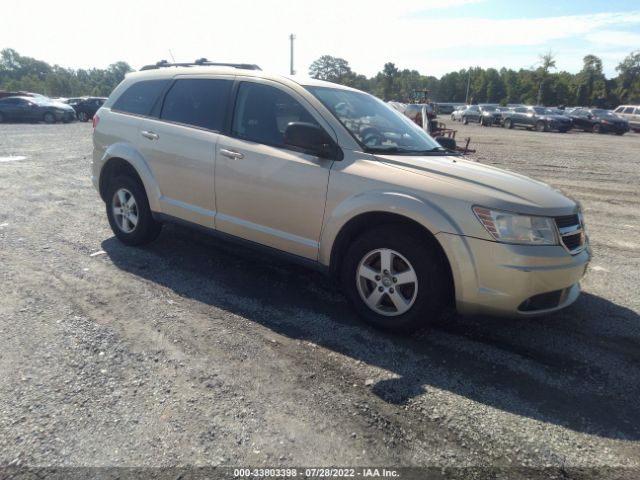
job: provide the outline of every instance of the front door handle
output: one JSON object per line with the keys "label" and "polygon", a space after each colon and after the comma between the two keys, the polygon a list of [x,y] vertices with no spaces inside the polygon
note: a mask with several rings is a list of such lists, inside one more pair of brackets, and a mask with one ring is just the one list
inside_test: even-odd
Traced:
{"label": "front door handle", "polygon": [[152,140],[156,140],[159,139],[159,135],[157,133],[149,131],[141,131],[141,135],[148,139]]}
{"label": "front door handle", "polygon": [[220,154],[228,158],[233,159],[240,159],[244,158],[244,154],[240,152],[235,151],[226,149],[220,149]]}

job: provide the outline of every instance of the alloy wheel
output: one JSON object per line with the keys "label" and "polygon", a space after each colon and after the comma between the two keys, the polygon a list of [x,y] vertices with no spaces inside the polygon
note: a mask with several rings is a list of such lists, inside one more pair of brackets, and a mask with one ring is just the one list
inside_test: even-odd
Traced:
{"label": "alloy wheel", "polygon": [[112,200],[112,207],[114,218],[119,229],[125,233],[132,233],[135,229],[138,223],[139,216],[138,211],[138,207],[135,198],[130,191],[124,188],[120,188],[115,193]]}
{"label": "alloy wheel", "polygon": [[409,310],[415,302],[418,292],[418,280],[416,272],[410,262],[398,252],[391,249],[382,248],[371,251],[365,255],[359,263],[356,272],[357,289],[364,303],[373,311],[384,316],[396,316],[401,315]]}

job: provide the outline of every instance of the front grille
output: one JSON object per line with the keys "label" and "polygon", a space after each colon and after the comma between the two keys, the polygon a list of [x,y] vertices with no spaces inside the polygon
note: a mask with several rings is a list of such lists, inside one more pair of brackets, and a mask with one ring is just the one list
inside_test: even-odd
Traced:
{"label": "front grille", "polygon": [[585,241],[585,236],[583,230],[583,226],[578,215],[574,214],[554,218],[559,231],[562,243],[569,252],[573,254],[581,251]]}
{"label": "front grille", "polygon": [[555,217],[555,221],[558,228],[565,228],[577,225],[579,225],[579,218],[577,214],[569,215],[565,216]]}
{"label": "front grille", "polygon": [[539,310],[543,310],[555,308],[563,301],[565,290],[557,290],[555,291],[549,292],[533,296],[523,302],[518,308],[519,311],[526,312],[533,312]]}
{"label": "front grille", "polygon": [[569,251],[575,250],[582,246],[583,240],[583,235],[581,231],[580,233],[564,236],[562,237],[562,241]]}

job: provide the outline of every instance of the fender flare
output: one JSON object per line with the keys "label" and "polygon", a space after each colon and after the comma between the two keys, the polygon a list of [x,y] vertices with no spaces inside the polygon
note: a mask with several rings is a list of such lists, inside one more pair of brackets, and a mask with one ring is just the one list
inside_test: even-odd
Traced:
{"label": "fender flare", "polygon": [[162,195],[158,184],[148,164],[139,152],[130,144],[122,142],[110,145],[106,150],[102,158],[102,167],[100,171],[99,185],[101,185],[102,179],[102,174],[111,161],[115,159],[119,159],[125,161],[135,170],[143,184],[151,210],[161,212],[159,199]]}
{"label": "fender flare", "polygon": [[364,214],[383,213],[404,217],[421,225],[435,237],[440,232],[452,233],[458,235],[462,235],[462,231],[452,217],[444,210],[431,202],[406,193],[381,190],[376,190],[356,194],[345,199],[333,209],[330,216],[325,220],[320,239],[319,262],[324,265],[330,266],[334,247],[339,234],[349,222]]}

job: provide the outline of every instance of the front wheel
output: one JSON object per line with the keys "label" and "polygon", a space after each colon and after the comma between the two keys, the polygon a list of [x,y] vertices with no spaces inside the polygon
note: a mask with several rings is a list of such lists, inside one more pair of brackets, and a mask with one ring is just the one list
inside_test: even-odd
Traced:
{"label": "front wheel", "polygon": [[624,135],[625,132],[616,132],[616,135],[620,136]]}
{"label": "front wheel", "polygon": [[543,121],[538,121],[536,124],[536,130],[539,132],[543,132],[547,131],[547,127],[545,122]]}
{"label": "front wheel", "polygon": [[376,228],[364,233],[349,247],[342,266],[341,281],[345,294],[360,316],[368,323],[376,327],[390,331],[412,331],[438,318],[444,304],[445,287],[449,278],[443,272],[442,263],[430,244],[419,239],[415,233],[395,228]]}
{"label": "front wheel", "polygon": [[43,117],[43,121],[48,124],[54,124],[56,120],[54,114],[50,112],[46,112]]}
{"label": "front wheel", "polygon": [[462,119],[462,123],[466,125],[468,124],[468,118],[465,116],[463,116]]}
{"label": "front wheel", "polygon": [[85,122],[89,120],[89,118],[86,112],[80,111],[82,112],[78,112],[77,117],[80,122]]}
{"label": "front wheel", "polygon": [[0,113],[0,123],[3,123],[4,121],[4,117],[2,113]]}
{"label": "front wheel", "polygon": [[107,193],[106,212],[112,230],[118,239],[127,245],[138,246],[147,244],[156,239],[161,230],[162,224],[153,219],[146,194],[140,182],[128,177],[116,177],[110,183]]}
{"label": "front wheel", "polygon": [[504,127],[508,129],[512,129],[513,127],[513,123],[511,119],[506,119],[504,122]]}
{"label": "front wheel", "polygon": [[593,133],[601,133],[602,131],[601,125],[598,123],[597,123],[593,125],[592,130]]}

